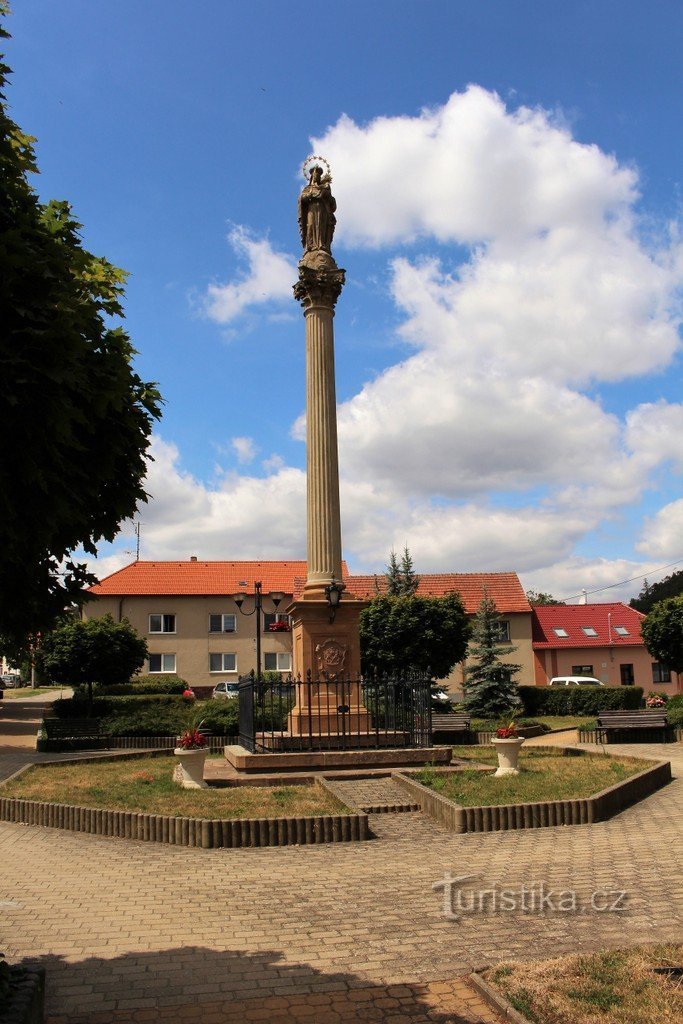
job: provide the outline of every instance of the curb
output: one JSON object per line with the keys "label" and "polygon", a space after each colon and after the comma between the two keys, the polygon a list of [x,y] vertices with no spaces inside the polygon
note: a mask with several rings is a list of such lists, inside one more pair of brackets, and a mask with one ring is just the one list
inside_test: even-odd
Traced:
{"label": "curb", "polygon": [[[421,804],[422,810],[446,826],[450,831],[461,834],[586,824],[590,824],[606,820],[659,789],[671,780],[671,766],[669,761],[657,761],[651,766],[623,781],[589,797],[530,803],[464,807],[424,786],[413,778],[399,771],[392,774],[392,778]],[[575,748],[566,748],[574,756],[581,756],[587,752]]]}
{"label": "curb", "polygon": [[506,1020],[516,1024],[529,1024],[529,1020],[518,1012],[504,996],[490,985],[477,973],[473,972],[468,979],[472,987],[490,1007],[499,1013]]}

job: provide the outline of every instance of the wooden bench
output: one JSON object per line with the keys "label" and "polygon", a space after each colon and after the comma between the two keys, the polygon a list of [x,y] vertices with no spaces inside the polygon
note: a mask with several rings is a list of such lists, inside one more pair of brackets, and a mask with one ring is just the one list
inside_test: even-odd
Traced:
{"label": "wooden bench", "polygon": [[599,741],[604,742],[603,737],[617,732],[646,729],[662,731],[662,741],[666,741],[668,729],[666,711],[634,710],[636,711],[603,711],[598,715],[597,720],[596,734]]}
{"label": "wooden bench", "polygon": [[77,739],[95,739],[99,740],[103,738],[107,739],[107,748],[109,748],[108,737],[103,737],[99,719],[93,718],[80,719],[76,718],[67,719],[53,718],[46,718],[43,723],[46,735],[48,739],[72,740]]}
{"label": "wooden bench", "polygon": [[471,716],[467,714],[432,714],[432,736],[434,737],[438,734],[442,738],[442,742],[448,743],[452,742],[455,743],[465,735],[468,738],[471,731]]}

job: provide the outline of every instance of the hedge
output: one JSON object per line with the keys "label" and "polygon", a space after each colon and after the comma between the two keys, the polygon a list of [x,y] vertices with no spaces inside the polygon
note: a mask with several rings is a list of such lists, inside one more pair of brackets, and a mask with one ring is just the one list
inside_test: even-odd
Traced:
{"label": "hedge", "polygon": [[[100,720],[101,729],[105,735],[124,736],[176,735],[185,729],[200,722],[215,735],[238,735],[238,710],[237,701],[212,701],[198,705],[179,696],[166,694],[152,694],[130,695],[120,695],[96,696],[93,701],[92,715]],[[61,718],[82,718],[88,716],[88,704],[85,698],[79,696],[54,702],[54,713]]]}
{"label": "hedge", "polygon": [[519,686],[519,695],[523,703],[525,715],[595,715],[604,710],[632,710],[640,707],[643,695],[643,688],[628,686],[612,687],[588,686],[555,687],[545,686]]}
{"label": "hedge", "polygon": [[157,694],[180,695],[190,686],[187,682],[175,675],[150,675],[138,677],[128,683],[95,688],[95,693],[104,696],[142,695]]}

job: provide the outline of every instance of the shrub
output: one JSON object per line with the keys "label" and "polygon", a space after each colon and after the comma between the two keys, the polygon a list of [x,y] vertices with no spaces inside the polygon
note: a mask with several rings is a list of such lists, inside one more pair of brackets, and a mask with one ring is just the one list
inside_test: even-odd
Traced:
{"label": "shrub", "polygon": [[604,710],[631,710],[639,708],[643,697],[643,688],[622,686],[618,687],[579,686],[575,687],[519,686],[519,695],[523,703],[525,716],[542,715],[595,715]]}
{"label": "shrub", "polygon": [[671,700],[667,706],[667,719],[670,726],[677,728],[683,728],[683,705],[681,705],[671,708]]}
{"label": "shrub", "polygon": [[237,736],[239,731],[238,722],[238,700],[228,700],[222,701],[214,700],[198,707],[192,708],[192,724],[196,726],[202,725],[202,729],[209,730],[214,735]]}
{"label": "shrub", "polygon": [[181,694],[190,685],[178,676],[170,675],[154,675],[140,676],[127,683],[95,688],[95,695],[112,695],[161,694]]}

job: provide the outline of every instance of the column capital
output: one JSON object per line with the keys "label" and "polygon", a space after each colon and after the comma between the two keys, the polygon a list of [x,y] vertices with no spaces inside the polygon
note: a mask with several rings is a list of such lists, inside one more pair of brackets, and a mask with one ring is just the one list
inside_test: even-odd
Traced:
{"label": "column capital", "polygon": [[300,302],[304,310],[304,314],[313,307],[325,307],[333,311],[345,282],[345,270],[338,267],[333,258],[328,253],[318,252],[305,254],[299,264],[299,277],[293,289],[295,298]]}

